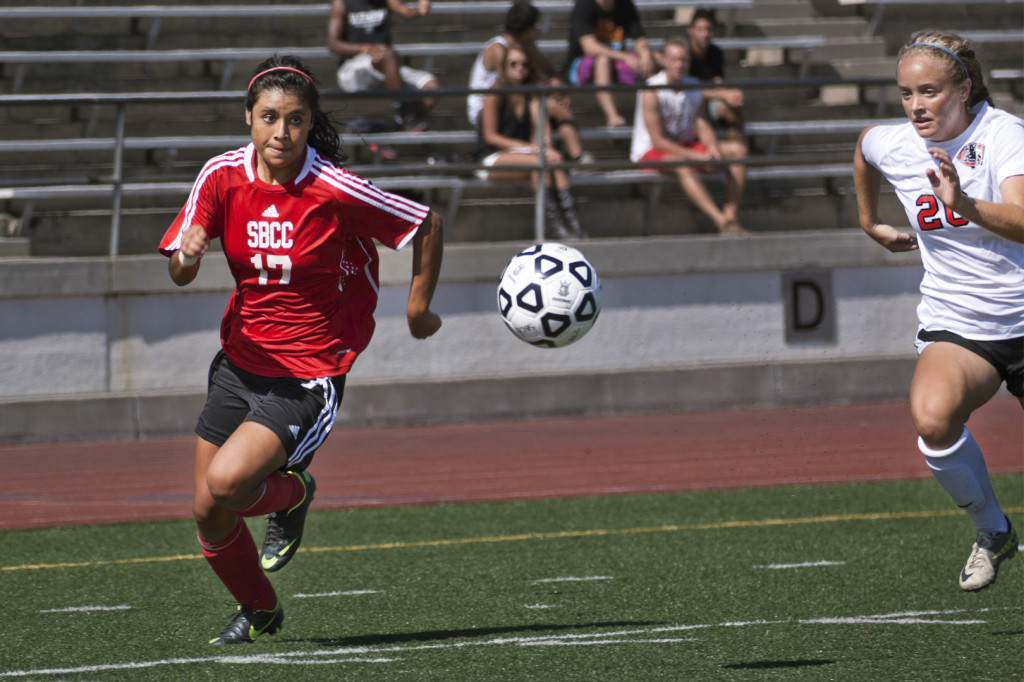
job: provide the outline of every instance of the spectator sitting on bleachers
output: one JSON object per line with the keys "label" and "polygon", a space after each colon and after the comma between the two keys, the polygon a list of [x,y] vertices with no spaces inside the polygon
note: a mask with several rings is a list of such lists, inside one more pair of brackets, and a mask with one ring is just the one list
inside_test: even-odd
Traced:
{"label": "spectator sitting on bleachers", "polygon": [[[638,90],[630,158],[635,162],[652,161],[694,161],[744,158],[747,152],[744,143],[731,140],[718,141],[706,114],[701,89],[663,89]],[[722,234],[737,235],[748,232],[738,220],[738,210],[746,179],[746,169],[741,163],[731,163],[726,168],[724,205],[718,208],[699,175],[706,170],[701,166],[681,165],[666,171],[677,175],[681,187],[697,208],[707,215]],[[686,40],[678,35],[665,40],[663,56],[663,70],[646,81],[649,85],[699,84],[698,80],[687,75],[690,57]]]}
{"label": "spectator sitting on bleachers", "polygon": [[[535,189],[539,180],[538,171],[514,168],[518,166],[531,166],[538,162],[538,146],[535,142],[538,106],[536,97],[524,94],[504,94],[496,92],[485,94],[478,131],[478,155],[489,169],[478,172],[485,179],[497,181],[522,181],[528,177]],[[585,236],[578,219],[567,173],[562,168],[545,172],[545,211],[547,236],[562,239],[581,238]],[[506,52],[498,77],[492,88],[508,87],[526,84],[533,80],[526,52],[512,46]],[[550,145],[550,126],[544,121],[545,163],[555,164],[563,162],[561,154]]]}
{"label": "spectator sitting on bleachers", "polygon": [[[689,75],[700,80],[720,84],[724,81],[725,60],[723,51],[713,41],[716,24],[714,12],[701,8],[694,11],[688,26],[689,44],[691,59]],[[737,88],[714,87],[705,89],[703,93],[708,106],[709,119],[715,124],[724,128],[727,139],[743,142],[744,138],[743,108],[744,98],[743,91]]]}
{"label": "spectator sitting on bleachers", "polygon": [[[642,28],[638,11],[632,0],[575,0],[570,19],[569,43],[566,63],[567,79],[572,84],[594,84],[602,87],[613,83],[632,84],[654,72],[656,64]],[[619,113],[612,92],[600,90],[596,95],[608,126],[621,126],[627,123],[626,119]],[[635,52],[626,49],[626,39],[632,39]]]}
{"label": "spectator sitting on bleachers", "polygon": [[[337,76],[339,87],[346,92],[358,92],[380,87],[396,91],[407,89],[424,90],[437,89],[440,84],[433,74],[401,64],[400,56],[391,45],[390,20],[392,12],[405,19],[413,19],[424,16],[429,12],[430,0],[419,0],[417,5],[407,5],[401,0],[332,0],[327,33],[327,45],[330,51],[341,56]],[[395,122],[406,130],[424,130],[427,115],[437,102],[434,98],[395,102]]]}
{"label": "spectator sitting on bleachers", "polygon": [[[497,79],[507,51],[512,46],[526,53],[534,78],[543,84],[555,86],[561,83],[556,71],[536,46],[534,35],[541,12],[526,0],[516,0],[506,13],[503,33],[490,39],[475,60],[470,75],[469,88],[479,89],[491,87]],[[566,155],[570,161],[593,162],[593,157],[584,153],[575,119],[571,110],[569,97],[563,92],[547,97],[546,104],[551,123],[557,132]],[[467,99],[467,115],[471,125],[477,128],[484,99],[484,94],[470,94]]]}

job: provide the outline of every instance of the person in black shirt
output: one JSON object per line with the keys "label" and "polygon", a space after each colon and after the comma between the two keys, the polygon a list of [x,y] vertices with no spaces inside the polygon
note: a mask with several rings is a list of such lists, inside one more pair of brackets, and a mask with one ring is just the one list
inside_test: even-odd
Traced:
{"label": "person in black shirt", "polygon": [[[558,72],[538,48],[535,39],[537,25],[541,15],[538,9],[527,0],[515,0],[506,13],[503,33],[488,40],[474,62],[470,72],[469,87],[475,89],[489,88],[498,80],[507,50],[514,47],[520,49],[527,55],[533,80],[544,85],[556,86],[562,83]],[[593,163],[594,157],[584,151],[568,94],[554,89],[546,101],[547,112],[565,153],[569,160],[585,165]],[[479,127],[480,112],[483,106],[484,94],[480,93],[467,96],[467,113],[470,124]]]}
{"label": "person in black shirt", "polygon": [[[430,0],[418,0],[417,5],[407,5],[401,0],[332,0],[327,33],[327,44],[330,51],[341,56],[337,75],[339,87],[346,92],[356,92],[379,88],[398,91],[404,89],[427,90],[439,88],[439,83],[434,75],[402,64],[399,55],[391,45],[390,20],[392,12],[405,19],[414,19],[424,16],[429,12]],[[396,122],[407,130],[423,130],[427,115],[437,102],[432,97],[419,100],[395,102]]]}
{"label": "person in black shirt", "polygon": [[[523,167],[537,165],[539,152],[537,141],[538,109],[537,97],[531,95],[493,91],[485,95],[479,120],[477,154],[486,168],[478,172],[481,177],[495,181],[520,181],[528,178],[536,189],[539,179],[538,171]],[[545,172],[545,209],[547,238],[580,239],[586,236],[579,222],[567,172],[561,168]],[[529,58],[522,48],[510,47],[506,50],[497,80],[490,88],[498,89],[531,84],[535,82]],[[558,164],[563,162],[563,157],[551,144],[549,124],[545,120],[542,124],[545,143],[545,163]]]}
{"label": "person in black shirt", "polygon": [[[571,14],[569,44],[566,64],[567,80],[574,84],[592,83],[599,86],[609,85],[614,82],[628,84],[644,80],[654,72],[656,63],[643,32],[638,12],[632,0],[576,0]],[[625,125],[627,120],[619,113],[612,92],[600,91],[596,95],[609,127]],[[633,40],[633,51],[627,50],[626,39]]]}
{"label": "person in black shirt", "polygon": [[[709,83],[719,84],[724,81],[724,54],[720,47],[713,43],[714,32],[716,24],[714,14],[709,10],[701,8],[694,11],[688,27],[688,32],[691,60],[689,75]],[[742,90],[735,88],[711,87],[704,90],[704,97],[708,107],[709,118],[717,126],[724,127],[726,139],[741,143],[744,139],[744,127],[743,114],[744,96]]]}

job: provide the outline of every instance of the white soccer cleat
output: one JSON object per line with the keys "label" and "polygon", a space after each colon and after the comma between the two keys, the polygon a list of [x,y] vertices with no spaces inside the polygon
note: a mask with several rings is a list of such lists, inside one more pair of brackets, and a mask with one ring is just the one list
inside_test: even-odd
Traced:
{"label": "white soccer cleat", "polygon": [[1003,560],[1010,559],[1018,552],[1018,540],[1016,532],[1007,518],[1008,527],[1006,533],[991,533],[984,531],[979,532],[969,557],[961,572],[959,579],[959,587],[966,591],[975,591],[983,589],[995,582],[1000,564]]}

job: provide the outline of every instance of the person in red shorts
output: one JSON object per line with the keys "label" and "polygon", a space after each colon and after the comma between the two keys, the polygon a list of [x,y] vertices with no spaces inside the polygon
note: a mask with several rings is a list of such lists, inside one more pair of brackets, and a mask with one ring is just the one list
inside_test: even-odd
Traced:
{"label": "person in red shorts", "polygon": [[[638,92],[631,148],[631,160],[635,162],[654,161],[690,161],[743,159],[747,154],[746,144],[735,140],[718,140],[707,116],[699,81],[687,75],[690,57],[686,40],[681,37],[671,37],[665,41],[663,70],[646,81],[650,85],[687,85],[696,87],[675,89],[669,88],[642,90]],[[729,163],[725,168],[725,199],[721,207],[717,205],[700,176],[709,169],[699,165],[681,165],[667,171],[676,175],[683,190],[700,211],[709,217],[719,232],[728,235],[741,235],[747,232],[740,222],[738,214],[746,177],[745,166],[741,163]]]}
{"label": "person in red shorts", "polygon": [[[169,259],[170,278],[181,287],[195,280],[212,239],[219,239],[236,285],[220,324],[222,348],[210,366],[207,399],[196,426],[193,511],[203,556],[239,605],[227,625],[211,644],[250,642],[281,627],[285,613],[266,574],[286,566],[301,542],[305,517],[315,491],[315,480],[305,469],[332,429],[341,400],[347,371],[372,337],[378,288],[378,256],[374,241],[396,250],[411,243],[413,275],[407,305],[408,329],[419,340],[437,333],[442,321],[430,308],[442,257],[442,224],[438,215],[423,205],[383,191],[339,166],[343,158],[338,131],[320,107],[316,80],[301,60],[277,55],[261,63],[247,88],[245,116],[252,143],[207,161],[185,203],[158,246]],[[262,552],[258,550],[243,518],[268,516]]]}

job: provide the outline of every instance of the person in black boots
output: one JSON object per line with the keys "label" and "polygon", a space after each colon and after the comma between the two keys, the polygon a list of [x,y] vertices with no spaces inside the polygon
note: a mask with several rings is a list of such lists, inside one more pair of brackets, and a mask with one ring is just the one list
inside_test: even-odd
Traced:
{"label": "person in black boots", "polygon": [[[538,104],[535,97],[526,94],[493,92],[485,95],[478,128],[478,154],[487,168],[479,172],[483,178],[498,181],[520,181],[528,177],[535,188],[539,179],[538,171],[515,168],[537,164],[538,148],[535,142]],[[570,185],[569,175],[562,169],[545,171],[547,236],[562,239],[578,239],[586,236],[581,227]],[[526,52],[514,47],[507,49],[499,76],[492,88],[512,87],[533,82]],[[556,164],[563,162],[563,157],[550,143],[549,125],[544,121],[545,139],[545,163]]]}

